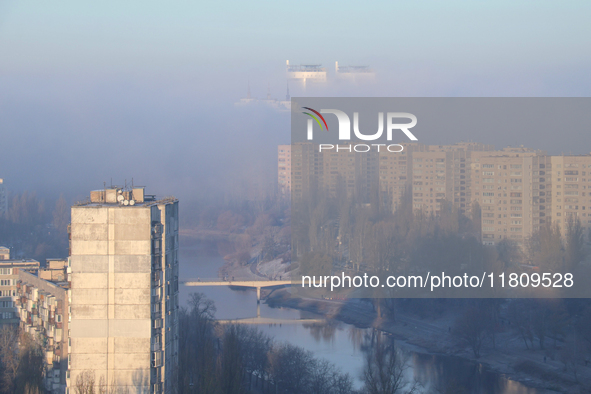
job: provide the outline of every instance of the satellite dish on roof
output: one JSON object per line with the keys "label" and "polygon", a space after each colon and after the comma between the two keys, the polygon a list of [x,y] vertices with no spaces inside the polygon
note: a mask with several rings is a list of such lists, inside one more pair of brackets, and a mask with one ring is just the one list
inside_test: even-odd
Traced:
{"label": "satellite dish on roof", "polygon": [[124,200],[123,203],[123,205],[127,206],[128,204],[129,206],[129,200]]}
{"label": "satellite dish on roof", "polygon": [[122,202],[124,200],[124,196],[120,194],[120,195],[117,196],[117,200],[118,202]]}
{"label": "satellite dish on roof", "polygon": [[135,200],[129,200],[129,205],[133,206],[134,204],[135,206]]}

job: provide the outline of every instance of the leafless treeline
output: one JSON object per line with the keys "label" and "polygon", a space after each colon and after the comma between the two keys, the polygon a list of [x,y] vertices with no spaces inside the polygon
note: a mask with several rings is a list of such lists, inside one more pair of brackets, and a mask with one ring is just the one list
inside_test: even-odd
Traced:
{"label": "leafless treeline", "polygon": [[352,378],[348,375],[340,372],[332,363],[313,357],[312,353],[289,343],[277,343],[272,338],[256,328],[242,325],[218,325],[214,323],[215,304],[200,293],[193,293],[191,297],[189,309],[182,311],[180,321],[180,347],[178,377],[179,381],[178,388],[179,393],[245,393],[249,392],[268,393],[300,393],[341,394],[353,392]]}

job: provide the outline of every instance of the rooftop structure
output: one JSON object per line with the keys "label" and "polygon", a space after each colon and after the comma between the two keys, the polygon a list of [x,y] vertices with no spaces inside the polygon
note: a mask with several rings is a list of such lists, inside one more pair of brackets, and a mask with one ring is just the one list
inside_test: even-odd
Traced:
{"label": "rooftop structure", "polygon": [[291,110],[291,97],[289,91],[289,86],[287,86],[287,92],[284,100],[280,100],[271,97],[270,88],[268,88],[266,99],[260,99],[252,96],[250,92],[250,86],[249,84],[246,97],[241,99],[235,103],[236,106],[257,105],[264,105],[279,111],[287,111]]}
{"label": "rooftop structure", "polygon": [[339,61],[335,61],[335,74],[338,79],[344,79],[354,81],[365,81],[373,79],[375,76],[375,72],[368,66],[359,66],[361,65],[353,66],[345,66],[339,65]]}
{"label": "rooftop structure", "polygon": [[319,64],[297,65],[291,65],[287,59],[286,66],[287,78],[291,80],[297,80],[302,82],[304,89],[306,86],[307,82],[321,83],[325,83],[327,80],[327,76],[326,69]]}

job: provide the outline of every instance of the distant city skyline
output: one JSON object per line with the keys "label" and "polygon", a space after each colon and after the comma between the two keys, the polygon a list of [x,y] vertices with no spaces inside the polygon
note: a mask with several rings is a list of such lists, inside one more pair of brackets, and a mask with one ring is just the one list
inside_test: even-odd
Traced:
{"label": "distant city skyline", "polygon": [[[546,152],[525,147],[508,147],[498,150],[493,146],[475,142],[440,145],[429,145],[418,143],[403,143],[404,151],[392,153],[386,151],[359,153],[345,149],[320,151],[314,143],[304,143],[278,146],[278,187],[280,195],[297,203],[310,197],[316,188],[333,197],[343,193],[357,203],[372,203],[376,197],[381,207],[392,212],[396,211],[406,199],[413,211],[429,215],[439,215],[448,203],[478,223],[483,244],[494,245],[507,238],[525,248],[525,241],[546,224],[557,223],[564,237],[570,219],[578,219],[587,233],[591,227],[591,191],[591,159],[591,155],[550,155]],[[344,149],[348,144],[339,144]]]}

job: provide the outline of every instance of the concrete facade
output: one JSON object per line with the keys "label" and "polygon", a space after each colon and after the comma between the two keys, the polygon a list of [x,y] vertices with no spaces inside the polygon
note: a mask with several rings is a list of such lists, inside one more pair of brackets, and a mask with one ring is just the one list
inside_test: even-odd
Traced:
{"label": "concrete facade", "polygon": [[291,145],[278,145],[278,189],[280,196],[288,196],[291,191]]}
{"label": "concrete facade", "polygon": [[97,382],[102,377],[108,385],[131,392],[170,393],[178,354],[178,201],[173,198],[158,200],[144,195],[143,190],[126,190],[114,188],[92,192],[90,202],[72,206],[71,239],[71,338],[70,387],[75,386],[78,375],[88,370],[94,371]]}
{"label": "concrete facade", "polygon": [[37,274],[40,264],[38,261],[30,259],[31,260],[0,260],[0,325],[5,324],[19,325],[19,317],[15,302],[17,298],[17,285],[19,278],[19,272],[23,271]]}
{"label": "concrete facade", "polygon": [[551,156],[551,166],[546,165],[546,170],[545,174],[536,174],[536,177],[543,177],[552,182],[553,188],[546,193],[547,203],[549,209],[547,215],[552,218],[552,222],[558,224],[562,235],[567,234],[567,224],[569,219],[579,219],[582,226],[587,233],[591,227],[591,156],[587,155],[583,156]]}
{"label": "concrete facade", "polygon": [[45,353],[44,381],[46,392],[54,394],[66,394],[69,346],[69,286],[67,282],[53,283],[42,279],[21,269],[18,274],[16,307],[17,313],[20,318],[20,329],[29,334],[43,344],[43,349]]}
{"label": "concrete facade", "polygon": [[[481,152],[475,156],[472,165],[472,174],[474,194],[473,199],[480,204],[482,225],[481,230],[483,244],[494,245],[504,239],[509,239],[523,247],[525,242],[532,234],[534,230],[534,220],[539,227],[539,215],[534,219],[533,194],[534,190],[539,190],[539,185],[534,185],[532,173],[535,158],[546,156],[544,152],[534,151],[524,148],[490,152]],[[544,190],[550,186],[544,185]]]}

